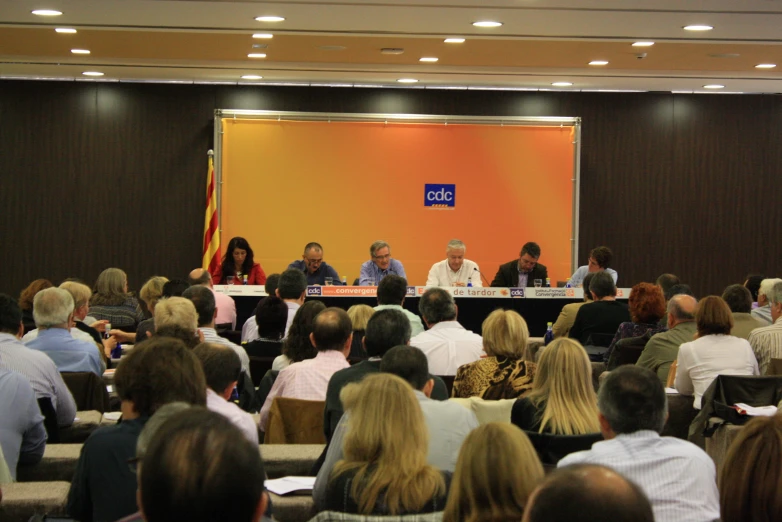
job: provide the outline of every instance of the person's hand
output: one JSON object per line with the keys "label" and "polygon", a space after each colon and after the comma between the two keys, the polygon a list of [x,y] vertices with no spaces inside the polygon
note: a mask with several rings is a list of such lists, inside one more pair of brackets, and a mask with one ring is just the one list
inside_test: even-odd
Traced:
{"label": "person's hand", "polygon": [[135,340],[135,333],[130,332],[126,332],[118,329],[113,329],[109,331],[109,335],[117,338],[120,342],[127,343],[133,343]]}
{"label": "person's hand", "polygon": [[107,320],[100,320],[88,325],[95,329],[101,333],[105,333],[105,329],[108,322]]}
{"label": "person's hand", "polygon": [[102,341],[104,349],[104,352],[107,358],[111,358],[111,353],[114,348],[116,348],[117,342],[116,337],[112,336]]}

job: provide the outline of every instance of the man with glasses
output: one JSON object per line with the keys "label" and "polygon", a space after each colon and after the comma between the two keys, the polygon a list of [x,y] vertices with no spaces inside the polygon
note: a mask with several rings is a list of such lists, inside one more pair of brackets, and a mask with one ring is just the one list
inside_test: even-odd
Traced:
{"label": "man with glasses", "polygon": [[519,258],[511,261],[500,266],[496,275],[491,284],[492,287],[533,287],[536,279],[540,280],[543,285],[548,276],[546,267],[538,262],[541,252],[539,245],[534,242],[528,242],[522,246]]}
{"label": "man with glasses", "polygon": [[342,284],[337,271],[323,260],[323,248],[319,243],[311,242],[305,246],[302,260],[292,262],[287,269],[296,269],[300,270],[305,274],[308,285],[326,285],[329,278],[329,284],[338,285]]}
{"label": "man with glasses", "polygon": [[361,266],[359,280],[359,286],[376,286],[387,275],[394,274],[407,279],[402,263],[400,261],[391,258],[390,245],[384,241],[380,240],[374,242],[370,248],[371,260],[364,262]]}

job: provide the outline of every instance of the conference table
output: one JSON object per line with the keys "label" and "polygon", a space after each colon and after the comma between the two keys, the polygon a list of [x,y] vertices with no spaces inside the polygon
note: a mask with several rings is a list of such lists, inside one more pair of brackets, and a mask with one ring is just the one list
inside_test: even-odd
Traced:
{"label": "conference table", "polygon": [[[528,325],[532,337],[541,337],[545,334],[548,322],[555,322],[563,306],[569,303],[581,302],[583,298],[583,288],[560,288],[536,287],[516,288],[492,287],[441,287],[454,296],[458,311],[458,320],[467,329],[480,334],[482,330],[482,321],[495,309],[513,309],[523,316]],[[327,306],[333,306],[345,309],[357,304],[377,305],[377,287],[365,286],[308,286],[306,292],[307,300],[315,299],[321,301]],[[236,304],[238,330],[253,313],[258,302],[267,295],[262,285],[215,285],[214,290],[231,296]],[[420,297],[429,288],[421,286],[408,286],[407,295],[403,304],[404,308],[418,314],[418,305]],[[626,301],[630,293],[630,288],[621,288],[617,290],[617,299]]]}

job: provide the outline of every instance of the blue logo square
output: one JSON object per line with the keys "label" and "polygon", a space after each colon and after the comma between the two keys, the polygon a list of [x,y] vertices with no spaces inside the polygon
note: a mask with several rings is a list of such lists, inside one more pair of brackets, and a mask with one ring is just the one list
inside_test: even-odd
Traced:
{"label": "blue logo square", "polygon": [[425,184],[424,197],[424,207],[439,207],[443,208],[450,207],[455,207],[455,184]]}
{"label": "blue logo square", "polygon": [[321,287],[319,286],[308,286],[307,289],[307,296],[321,296],[322,294]]}

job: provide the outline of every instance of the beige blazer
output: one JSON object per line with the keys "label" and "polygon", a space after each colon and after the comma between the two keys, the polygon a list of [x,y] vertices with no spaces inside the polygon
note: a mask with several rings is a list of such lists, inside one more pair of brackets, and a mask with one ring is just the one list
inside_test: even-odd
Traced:
{"label": "beige blazer", "polygon": [[574,323],[578,310],[587,302],[581,302],[579,303],[574,303],[566,304],[562,309],[557,320],[553,325],[554,338],[566,337]]}

